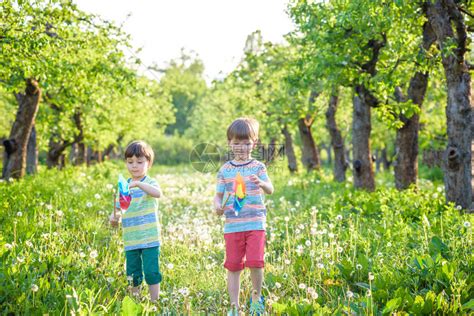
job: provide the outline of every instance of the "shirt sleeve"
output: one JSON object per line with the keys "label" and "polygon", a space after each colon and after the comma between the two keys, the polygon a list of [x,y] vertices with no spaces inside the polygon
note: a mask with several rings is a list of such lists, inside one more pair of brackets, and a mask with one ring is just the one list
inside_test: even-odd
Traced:
{"label": "shirt sleeve", "polygon": [[257,176],[262,180],[266,182],[268,182],[270,180],[268,176],[266,166],[262,163],[258,169],[257,172]]}
{"label": "shirt sleeve", "polygon": [[160,186],[156,180],[152,178],[149,178],[148,184],[149,184],[157,188],[160,188]]}
{"label": "shirt sleeve", "polygon": [[217,193],[224,193],[225,191],[225,185],[223,173],[221,168],[218,173],[217,175],[216,192]]}

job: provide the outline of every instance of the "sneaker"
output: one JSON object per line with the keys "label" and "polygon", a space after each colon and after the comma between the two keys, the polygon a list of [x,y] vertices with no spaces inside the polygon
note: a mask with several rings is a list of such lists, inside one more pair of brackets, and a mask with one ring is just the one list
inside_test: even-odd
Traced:
{"label": "sneaker", "polygon": [[260,316],[264,315],[265,309],[264,301],[264,297],[262,295],[259,300],[260,301],[254,302],[253,302],[251,297],[250,301],[250,307],[249,311],[250,315],[256,316]]}

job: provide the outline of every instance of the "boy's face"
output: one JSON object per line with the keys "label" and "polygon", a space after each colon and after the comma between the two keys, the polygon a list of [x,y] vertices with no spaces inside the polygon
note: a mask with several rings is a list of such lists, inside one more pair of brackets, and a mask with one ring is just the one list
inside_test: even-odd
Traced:
{"label": "boy's face", "polygon": [[148,160],[144,157],[140,157],[132,156],[133,157],[126,158],[126,164],[129,172],[132,176],[133,178],[138,179],[136,178],[141,178],[146,175],[149,165],[149,164]]}
{"label": "boy's face", "polygon": [[245,160],[250,158],[251,151],[252,151],[255,146],[255,142],[253,140],[249,139],[242,139],[244,140],[234,138],[229,141],[229,145],[232,152],[233,153],[236,160]]}

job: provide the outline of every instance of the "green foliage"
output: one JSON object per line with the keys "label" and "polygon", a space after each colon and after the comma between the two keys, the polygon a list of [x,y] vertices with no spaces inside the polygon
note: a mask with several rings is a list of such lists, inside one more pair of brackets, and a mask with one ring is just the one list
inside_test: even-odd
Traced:
{"label": "green foliage", "polygon": [[[126,58],[123,49],[130,46],[128,35],[115,25],[98,17],[81,11],[70,1],[38,1],[27,2],[18,1],[2,1],[2,35],[0,42],[2,53],[0,64],[0,82],[7,93],[18,93],[24,90],[25,79],[34,78],[39,81],[43,96],[36,122],[40,149],[46,149],[50,139],[70,143],[80,141],[95,148],[101,150],[121,139],[137,138],[153,131],[160,133],[165,125],[174,121],[169,95],[155,82],[143,77],[139,77],[132,64],[138,61]],[[10,100],[0,100],[0,105],[5,108],[12,107]],[[81,117],[82,132],[74,117]],[[11,124],[9,119],[5,125]]]}
{"label": "green foliage", "polygon": [[165,71],[160,83],[163,89],[171,98],[176,118],[174,123],[167,126],[166,133],[169,134],[177,133],[181,136],[191,124],[190,116],[192,115],[194,109],[206,91],[207,87],[203,77],[204,66],[200,60],[187,55],[183,51],[181,57],[177,60],[172,60],[169,66]]}
{"label": "green foliage", "polygon": [[[267,197],[268,221],[264,291],[268,313],[280,315],[322,314],[327,315],[354,313],[358,315],[404,313],[420,315],[469,313],[472,309],[473,259],[470,251],[472,247],[472,215],[461,214],[453,206],[444,204],[443,188],[427,180],[421,181],[421,188],[400,192],[391,188],[380,188],[374,193],[352,190],[349,184],[329,182],[326,173],[292,177],[279,166],[274,166],[268,170],[276,188],[275,194]],[[105,163],[89,168],[67,168],[62,171],[41,169],[39,175],[8,183],[0,181],[0,312],[31,313],[84,314],[103,313],[108,314],[155,313],[199,313],[222,314],[229,306],[225,281],[222,221],[206,207],[212,199],[215,175],[198,173],[188,166],[174,167],[154,166],[149,174],[157,178],[164,191],[164,197],[160,201],[160,214],[162,242],[160,265],[164,278],[159,304],[152,304],[146,299],[135,299],[130,293],[125,275],[123,249],[120,232],[109,227],[107,221],[112,206],[112,190],[118,174],[124,172],[124,165]],[[246,301],[250,295],[251,283],[246,271],[243,275],[242,299]],[[140,295],[145,298],[148,294],[145,286]]]}

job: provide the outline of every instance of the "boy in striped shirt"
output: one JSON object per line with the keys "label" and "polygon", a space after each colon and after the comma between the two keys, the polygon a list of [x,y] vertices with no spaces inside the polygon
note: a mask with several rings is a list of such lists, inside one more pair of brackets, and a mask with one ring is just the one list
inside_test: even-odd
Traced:
{"label": "boy in striped shirt", "polygon": [[[122,217],[123,237],[126,259],[126,271],[127,277],[131,278],[133,283],[132,293],[139,294],[139,286],[142,282],[144,272],[146,282],[149,286],[151,301],[156,301],[159,296],[160,284],[162,276],[159,270],[159,236],[158,199],[162,195],[161,190],[157,182],[146,174],[153,163],[154,153],[151,147],[143,141],[134,141],[128,145],[125,151],[125,159],[127,168],[131,176],[128,180],[130,190],[130,194],[132,198],[128,209],[124,212]],[[110,221],[113,226],[117,225],[121,219],[112,213]],[[120,204],[118,202],[115,206],[118,210],[115,214],[121,214],[120,209]]]}
{"label": "boy in striped shirt", "polygon": [[[239,307],[240,277],[241,271],[247,266],[250,270],[251,279],[253,286],[252,297],[250,301],[250,315],[264,315],[264,301],[261,293],[263,278],[266,211],[263,198],[263,193],[272,194],[274,189],[263,163],[251,158],[251,152],[254,148],[258,139],[259,124],[255,119],[247,118],[240,118],[233,121],[227,130],[228,143],[235,159],[225,163],[219,170],[217,178],[216,194],[214,200],[214,208],[218,215],[225,214],[226,219],[224,229],[224,235],[226,247],[226,258],[224,266],[228,271],[227,276],[227,284],[232,308],[228,315],[235,315]],[[245,198],[237,200],[242,195],[242,188],[238,189],[238,181],[245,190]],[[230,198],[225,197],[225,205],[223,205],[224,194],[227,196],[231,194]]]}

